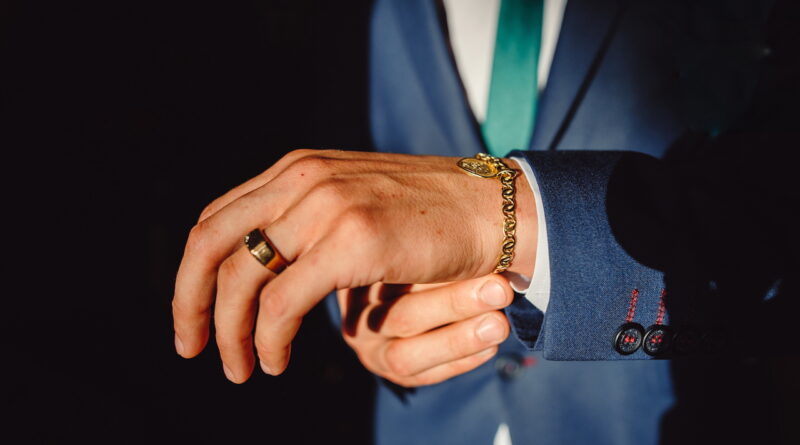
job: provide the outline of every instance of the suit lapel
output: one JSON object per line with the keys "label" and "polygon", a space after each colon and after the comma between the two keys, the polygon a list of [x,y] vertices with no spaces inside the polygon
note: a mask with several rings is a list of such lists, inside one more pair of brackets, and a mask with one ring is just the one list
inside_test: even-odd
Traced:
{"label": "suit lapel", "polygon": [[627,3],[625,0],[568,0],[557,45],[546,88],[540,96],[536,123],[531,141],[530,150],[556,149],[591,83],[595,74],[601,63]]}
{"label": "suit lapel", "polygon": [[[531,150],[556,149],[591,83],[594,75],[600,65],[628,0],[568,0],[547,86],[540,96],[536,123],[530,146]],[[446,147],[437,147],[437,154],[448,156],[470,156],[479,151],[485,151],[485,146],[477,123],[467,101],[466,94],[451,51],[445,23],[441,14],[442,8],[438,0],[405,0],[391,2],[408,53],[414,55],[410,60],[419,85],[425,89],[425,99],[437,126],[449,142]]]}

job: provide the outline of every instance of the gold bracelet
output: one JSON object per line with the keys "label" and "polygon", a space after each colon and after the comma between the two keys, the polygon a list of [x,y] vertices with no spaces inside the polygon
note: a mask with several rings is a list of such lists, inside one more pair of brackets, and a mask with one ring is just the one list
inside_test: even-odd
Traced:
{"label": "gold bracelet", "polygon": [[510,168],[499,158],[483,153],[479,153],[472,158],[464,158],[458,161],[457,165],[463,170],[469,174],[483,178],[498,178],[502,187],[502,211],[504,219],[503,227],[504,237],[500,255],[494,273],[502,273],[510,267],[514,256],[514,249],[516,244],[515,233],[517,223],[515,213],[515,196],[516,190],[514,182],[518,172]]}

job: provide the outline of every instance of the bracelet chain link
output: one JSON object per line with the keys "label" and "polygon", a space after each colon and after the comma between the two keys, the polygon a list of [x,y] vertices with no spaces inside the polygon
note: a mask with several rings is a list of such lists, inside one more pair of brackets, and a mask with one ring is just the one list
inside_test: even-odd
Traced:
{"label": "bracelet chain link", "polygon": [[515,196],[516,192],[515,181],[518,172],[508,167],[500,158],[484,153],[477,153],[474,158],[465,158],[458,162],[459,167],[473,175],[485,178],[498,177],[502,187],[501,193],[503,201],[502,205],[504,238],[502,243],[501,252],[494,273],[503,273],[510,267],[514,257],[514,251],[516,244],[516,227],[517,223],[515,211],[516,207]]}

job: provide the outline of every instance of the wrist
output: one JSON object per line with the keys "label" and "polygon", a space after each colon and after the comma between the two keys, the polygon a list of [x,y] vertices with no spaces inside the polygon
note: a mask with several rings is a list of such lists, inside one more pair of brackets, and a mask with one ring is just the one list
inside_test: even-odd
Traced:
{"label": "wrist", "polygon": [[[471,271],[481,275],[491,272],[507,271],[531,277],[535,264],[538,222],[534,193],[518,162],[511,159],[500,159],[484,154],[479,154],[472,158],[464,158],[458,161],[458,167],[470,175],[485,179],[477,180],[468,178],[467,186],[472,197],[470,201],[477,203],[469,208],[481,210],[474,215],[480,228],[481,248],[475,249],[473,258],[477,267]],[[512,204],[513,211],[508,211],[506,206]],[[510,173],[508,169],[516,171],[515,176]]]}
{"label": "wrist", "polygon": [[507,271],[531,277],[535,267],[535,263],[538,233],[538,219],[534,194],[518,163],[511,159],[506,158],[502,160],[511,168],[518,172],[515,182],[516,192],[515,196],[516,208],[516,244],[514,252],[514,259]]}

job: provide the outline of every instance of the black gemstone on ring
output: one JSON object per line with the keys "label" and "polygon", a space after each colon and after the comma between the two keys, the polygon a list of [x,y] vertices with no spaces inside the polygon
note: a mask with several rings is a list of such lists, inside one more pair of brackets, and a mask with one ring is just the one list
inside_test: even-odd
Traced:
{"label": "black gemstone on ring", "polygon": [[246,245],[249,250],[252,250],[258,247],[258,245],[266,241],[260,229],[255,229],[245,236],[244,240]]}

